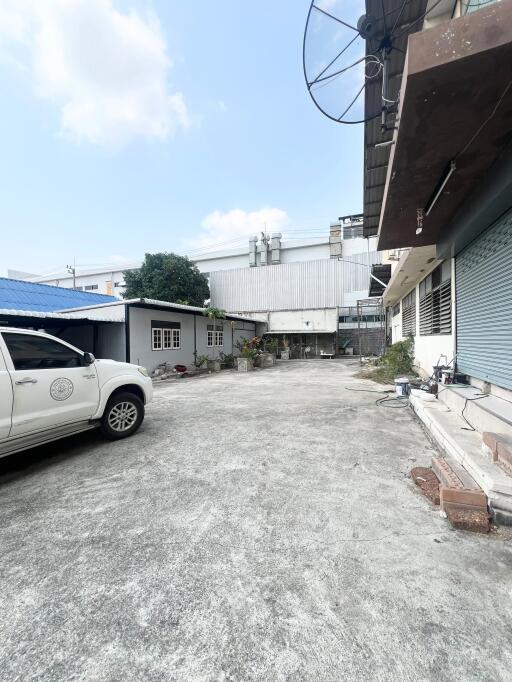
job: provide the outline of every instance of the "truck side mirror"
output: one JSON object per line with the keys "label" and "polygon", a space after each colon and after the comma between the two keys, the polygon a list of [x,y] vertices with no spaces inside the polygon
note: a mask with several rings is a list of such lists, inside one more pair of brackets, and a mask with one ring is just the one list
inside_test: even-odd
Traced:
{"label": "truck side mirror", "polygon": [[83,353],[83,358],[85,365],[90,365],[94,363],[95,361],[95,357],[92,353],[88,352]]}

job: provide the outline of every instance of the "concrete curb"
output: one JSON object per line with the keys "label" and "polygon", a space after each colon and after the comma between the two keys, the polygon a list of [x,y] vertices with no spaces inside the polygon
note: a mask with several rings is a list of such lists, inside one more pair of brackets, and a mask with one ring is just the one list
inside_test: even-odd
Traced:
{"label": "concrete curb", "polygon": [[512,478],[506,475],[501,469],[491,462],[485,459],[481,447],[481,435],[477,432],[462,430],[466,425],[463,419],[438,402],[425,402],[411,395],[410,402],[415,413],[425,426],[441,450],[461,464],[465,468],[487,495],[492,512],[499,511],[501,523],[506,523],[512,525]]}

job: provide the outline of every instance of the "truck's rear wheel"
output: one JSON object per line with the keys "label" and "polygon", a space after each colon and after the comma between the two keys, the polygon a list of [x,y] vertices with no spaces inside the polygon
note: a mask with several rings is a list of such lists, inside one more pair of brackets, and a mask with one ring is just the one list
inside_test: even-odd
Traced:
{"label": "truck's rear wheel", "polygon": [[135,433],[138,429],[144,418],[144,405],[138,396],[128,392],[120,392],[113,395],[109,400],[107,404],[102,418],[100,424],[101,431],[106,437],[113,440],[128,437]]}

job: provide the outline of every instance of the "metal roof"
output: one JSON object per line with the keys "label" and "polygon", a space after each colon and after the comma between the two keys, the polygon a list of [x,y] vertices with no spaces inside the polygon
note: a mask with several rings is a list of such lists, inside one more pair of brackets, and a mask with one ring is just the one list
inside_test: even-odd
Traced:
{"label": "metal roof", "polygon": [[35,322],[39,320],[57,320],[62,321],[62,320],[78,322],[120,322],[116,318],[105,316],[97,317],[99,316],[89,317],[85,314],[68,314],[53,312],[47,312],[24,310],[4,309],[0,309],[0,324],[7,318],[15,317],[27,319],[29,318]]}
{"label": "metal roof", "polygon": [[[369,297],[381,297],[384,291],[391,277],[391,264],[376,264],[372,266],[372,274],[374,277],[370,277],[369,293]],[[380,282],[376,282],[375,276]]]}
{"label": "metal roof", "polygon": [[75,307],[81,307],[109,303],[117,300],[115,297],[53,286],[0,277],[0,309],[6,311],[50,312]]}
{"label": "metal roof", "polygon": [[[156,308],[168,308],[177,312],[192,313],[197,313],[204,314],[206,308],[175,303],[145,298],[137,298],[135,299],[127,299],[123,300],[115,299],[104,304],[99,304],[78,308],[70,308],[62,310],[67,313],[74,312],[82,312],[86,313],[87,310],[120,305],[137,306],[144,306]],[[231,319],[252,322],[262,322],[260,320],[242,315],[227,313],[225,319]]]}

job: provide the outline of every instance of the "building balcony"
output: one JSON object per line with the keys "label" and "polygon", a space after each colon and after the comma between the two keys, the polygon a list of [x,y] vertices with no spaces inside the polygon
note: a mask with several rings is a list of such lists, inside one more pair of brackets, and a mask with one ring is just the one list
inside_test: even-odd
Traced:
{"label": "building balcony", "polygon": [[434,245],[450,230],[450,221],[469,198],[512,136],[512,0],[503,0],[421,32],[410,35],[402,80],[397,128],[394,132],[380,214],[378,246],[379,250]]}

